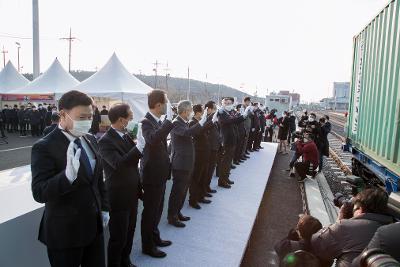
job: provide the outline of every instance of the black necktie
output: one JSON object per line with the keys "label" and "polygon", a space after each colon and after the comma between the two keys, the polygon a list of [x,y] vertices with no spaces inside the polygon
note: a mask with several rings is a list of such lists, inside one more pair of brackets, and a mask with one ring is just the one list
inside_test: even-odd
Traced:
{"label": "black necktie", "polygon": [[162,123],[160,119],[158,122],[159,126],[162,126]]}
{"label": "black necktie", "polygon": [[79,149],[80,147],[81,151],[81,155],[80,158],[84,163],[86,171],[89,176],[92,176],[93,174],[92,168],[90,162],[90,161],[87,154],[85,150],[82,146],[81,140],[78,138],[77,137],[74,141],[75,145],[76,143]]}

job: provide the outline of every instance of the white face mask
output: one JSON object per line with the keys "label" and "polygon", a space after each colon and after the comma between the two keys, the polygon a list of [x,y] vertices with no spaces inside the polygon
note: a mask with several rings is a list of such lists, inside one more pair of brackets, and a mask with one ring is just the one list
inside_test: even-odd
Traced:
{"label": "white face mask", "polygon": [[93,120],[74,120],[66,113],[68,117],[72,120],[73,124],[73,125],[72,129],[69,130],[71,134],[77,137],[80,137],[88,133],[91,127],[92,121]]}
{"label": "white face mask", "polygon": [[233,109],[233,105],[227,105],[223,107],[225,108],[224,109],[227,111],[231,111]]}
{"label": "white face mask", "polygon": [[313,116],[312,118],[311,116],[309,119],[310,122],[313,122],[314,120]]}
{"label": "white face mask", "polygon": [[125,127],[126,131],[131,132],[133,131],[136,126],[136,123],[134,121],[130,120],[129,122],[128,120],[128,123]]}
{"label": "white face mask", "polygon": [[188,120],[190,121],[194,116],[194,112],[191,112],[189,115]]}

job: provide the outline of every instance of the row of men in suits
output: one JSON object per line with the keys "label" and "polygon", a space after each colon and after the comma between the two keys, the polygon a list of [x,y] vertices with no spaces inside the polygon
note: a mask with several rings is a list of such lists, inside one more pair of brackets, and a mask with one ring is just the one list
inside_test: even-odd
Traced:
{"label": "row of men in suits", "polygon": [[[173,120],[172,108],[164,91],[154,90],[148,94],[148,103],[149,111],[139,125],[136,144],[127,133],[133,129],[133,113],[127,104],[118,104],[110,108],[108,115],[112,125],[98,142],[92,135],[88,134],[92,121],[92,99],[85,94],[78,91],[67,92],[59,99],[59,110],[60,122],[54,130],[35,144],[32,149],[32,191],[35,201],[46,204],[39,230],[39,240],[47,246],[48,257],[52,266],[105,266],[104,240],[103,229],[108,224],[110,235],[107,250],[108,266],[134,266],[130,259],[137,216],[138,199],[142,199],[144,208],[141,219],[142,252],[153,257],[161,258],[167,255],[158,248],[172,245],[171,241],[162,239],[158,227],[163,210],[166,181],[173,176],[173,184],[168,203],[168,223],[178,227],[185,227],[183,222],[191,219],[182,214],[181,210],[188,190],[190,195],[190,205],[197,208],[199,202],[203,204],[208,193],[213,192],[209,186],[213,171],[207,163],[207,157],[217,160],[218,138],[222,138],[223,155],[219,165],[219,185],[229,186],[229,176],[237,139],[235,135],[235,125],[244,121],[251,113],[250,106],[233,115],[233,99],[225,98],[219,110],[213,102],[208,102],[205,109],[199,105],[192,106],[191,101],[181,101],[177,108],[178,116]],[[168,149],[167,137],[170,133],[171,139],[171,154]]]}

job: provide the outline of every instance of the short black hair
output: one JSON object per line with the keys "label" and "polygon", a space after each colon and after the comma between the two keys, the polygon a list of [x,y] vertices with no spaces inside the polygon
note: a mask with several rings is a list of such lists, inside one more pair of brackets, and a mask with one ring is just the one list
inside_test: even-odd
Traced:
{"label": "short black hair", "polygon": [[159,103],[164,104],[165,102],[165,91],[157,89],[155,89],[153,90],[147,94],[148,96],[148,106],[151,110],[152,109],[156,106],[155,105]]}
{"label": "short black hair", "polygon": [[388,194],[383,190],[379,188],[367,188],[359,193],[355,196],[353,201],[354,205],[358,205],[362,208],[365,213],[378,213],[383,214],[387,212],[388,196]]}
{"label": "short black hair", "polygon": [[105,106],[104,104],[102,107],[103,109],[107,107]]}
{"label": "short black hair", "polygon": [[18,105],[16,104],[15,103],[14,108],[18,108]]}
{"label": "short black hair", "polygon": [[328,115],[324,115],[327,121],[328,120],[330,119]]}
{"label": "short black hair", "polygon": [[6,105],[5,103],[5,107],[8,107],[7,103]]}
{"label": "short black hair", "polygon": [[203,111],[202,105],[200,104],[195,104],[197,105],[193,105],[193,112],[196,113],[200,113],[198,112],[202,113]]}
{"label": "short black hair", "polygon": [[213,101],[208,101],[205,105],[204,107],[209,109],[213,109],[215,104],[215,102]]}
{"label": "short black hair", "polygon": [[327,120],[323,117],[322,116],[319,120],[320,123],[325,123],[326,121]]}
{"label": "short black hair", "polygon": [[128,118],[129,114],[128,115],[128,111],[130,108],[131,107],[127,104],[123,103],[118,103],[120,104],[116,104],[111,107],[108,113],[108,118],[109,118],[111,123],[115,123],[120,118]]}
{"label": "short black hair", "polygon": [[54,122],[58,122],[60,119],[60,117],[58,113],[53,113],[51,116],[51,121]]}
{"label": "short black hair", "polygon": [[312,116],[316,117],[316,114],[314,113],[310,113],[310,116]]}
{"label": "short black hair", "polygon": [[72,90],[62,95],[59,101],[58,106],[59,110],[70,110],[75,107],[80,106],[90,106],[94,103],[91,97],[84,93],[76,90]]}
{"label": "short black hair", "polygon": [[236,109],[240,109],[242,106],[242,104],[238,104],[237,106],[236,104]]}
{"label": "short black hair", "polygon": [[251,98],[248,96],[244,98],[244,102],[249,101],[251,101]]}

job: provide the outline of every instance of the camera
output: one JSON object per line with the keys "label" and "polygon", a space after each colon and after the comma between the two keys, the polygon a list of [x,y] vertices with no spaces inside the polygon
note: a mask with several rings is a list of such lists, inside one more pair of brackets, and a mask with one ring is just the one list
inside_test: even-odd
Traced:
{"label": "camera", "polygon": [[362,254],[360,262],[360,266],[365,267],[400,267],[400,263],[384,252],[383,250],[379,249],[371,249],[366,251]]}
{"label": "camera", "polygon": [[346,196],[341,193],[337,193],[334,195],[334,199],[333,201],[335,206],[339,208],[343,206],[343,205],[347,203],[351,203],[351,199],[347,196]]}

